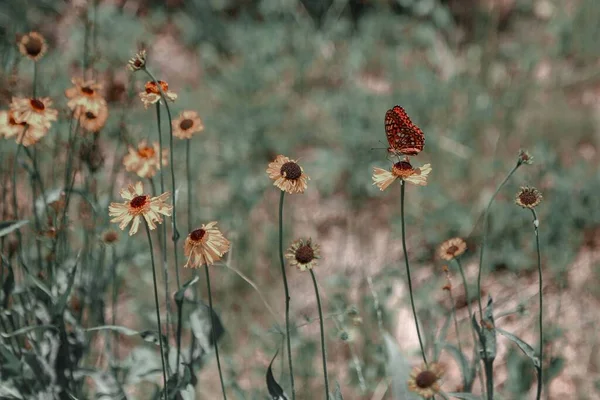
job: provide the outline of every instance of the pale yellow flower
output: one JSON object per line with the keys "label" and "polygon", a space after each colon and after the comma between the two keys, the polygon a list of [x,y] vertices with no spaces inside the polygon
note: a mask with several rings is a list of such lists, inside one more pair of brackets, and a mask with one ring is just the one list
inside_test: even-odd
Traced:
{"label": "pale yellow flower", "polygon": [[137,71],[145,67],[146,61],[146,50],[141,50],[137,53],[128,62],[128,68],[132,71]]}
{"label": "pale yellow flower", "polygon": [[291,265],[297,267],[300,271],[304,271],[312,269],[318,265],[317,259],[320,259],[320,248],[317,244],[313,244],[311,238],[307,239],[308,240],[300,239],[293,242],[286,252],[285,257],[289,260]]}
{"label": "pale yellow flower", "polygon": [[438,252],[440,257],[441,258],[447,261],[449,261],[463,254],[467,250],[467,246],[465,241],[462,238],[456,237],[445,241],[441,244]]}
{"label": "pale yellow flower", "polygon": [[430,363],[428,367],[423,366],[419,368],[419,367],[413,369],[410,375],[410,379],[408,381],[408,389],[427,399],[432,397],[440,391],[441,383],[440,381],[444,373],[444,369],[439,363]]}
{"label": "pale yellow flower", "polygon": [[372,179],[373,179],[375,185],[382,191],[389,187],[397,178],[416,185],[425,186],[427,183],[427,178],[432,169],[429,163],[414,169],[408,160],[403,160],[394,164],[391,170],[385,170],[374,166]]}
{"label": "pale yellow flower", "polygon": [[151,105],[157,103],[161,99],[161,95],[160,91],[161,89],[166,99],[173,101],[178,98],[177,94],[168,90],[168,82],[158,80],[156,84],[154,81],[148,81],[145,85],[145,91],[138,93],[146,109]]}
{"label": "pale yellow flower", "polygon": [[216,226],[218,222],[214,221],[203,225],[199,228],[191,232],[186,238],[184,248],[184,254],[188,258],[185,268],[199,268],[204,265],[211,265],[220,260],[223,256],[230,248],[230,243],[223,235]]}
{"label": "pale yellow flower", "polygon": [[97,114],[101,108],[106,108],[107,104],[106,101],[100,93],[103,86],[100,84],[92,80],[84,81],[80,78],[73,78],[72,82],[75,86],[65,90],[65,96],[70,100],[66,103],[71,110],[79,110],[81,107],[85,113],[85,111],[90,111]]}
{"label": "pale yellow flower", "polygon": [[79,119],[79,123],[82,128],[90,132],[97,132],[101,130],[105,125],[108,117],[108,107],[105,105],[100,107],[95,111],[85,109],[81,107],[76,109],[74,116],[77,119]]}
{"label": "pale yellow flower", "polygon": [[50,128],[52,121],[56,121],[58,117],[58,110],[51,108],[53,102],[49,97],[41,98],[19,98],[13,97],[10,107],[14,120],[18,123],[24,122],[30,125],[45,128]]}
{"label": "pale yellow flower", "polygon": [[14,118],[12,111],[0,111],[0,137],[10,138],[14,137],[17,143],[21,143],[22,141],[23,146],[27,147],[36,143],[46,135],[48,131],[48,129],[41,127],[28,125],[26,122],[17,123]]}
{"label": "pale yellow flower", "polygon": [[23,35],[19,41],[18,45],[20,53],[23,55],[34,61],[37,61],[41,59],[47,51],[48,46],[45,39],[42,35],[37,32],[30,32],[30,33]]}
{"label": "pale yellow flower", "polygon": [[[147,140],[143,140],[138,144],[138,148],[129,147],[129,153],[123,158],[123,163],[127,171],[134,172],[139,176],[143,178],[149,178],[154,176],[161,167],[161,159],[159,158],[160,150],[159,142],[154,142],[151,146],[147,145]],[[166,166],[168,163],[167,159],[168,149],[163,149],[162,158],[162,165]]]}
{"label": "pale yellow flower", "polygon": [[164,193],[157,197],[153,197],[143,193],[143,186],[140,181],[134,185],[129,185],[127,189],[123,189],[120,193],[125,202],[121,203],[112,202],[109,207],[109,216],[113,217],[110,222],[118,223],[121,230],[125,229],[129,223],[133,221],[129,234],[130,236],[134,234],[138,231],[142,216],[147,223],[150,230],[154,230],[158,224],[163,222],[162,216],[171,216],[172,207],[165,202],[171,194],[168,192]]}
{"label": "pale yellow flower", "polygon": [[307,181],[311,179],[305,174],[303,169],[296,161],[282,155],[278,155],[274,161],[269,164],[266,171],[270,179],[274,181],[273,185],[290,194],[299,193],[303,193],[307,187]]}
{"label": "pale yellow flower", "polygon": [[173,135],[181,139],[190,139],[194,133],[200,132],[204,130],[204,126],[201,119],[196,112],[192,111],[183,111],[178,118],[172,121],[172,127]]}

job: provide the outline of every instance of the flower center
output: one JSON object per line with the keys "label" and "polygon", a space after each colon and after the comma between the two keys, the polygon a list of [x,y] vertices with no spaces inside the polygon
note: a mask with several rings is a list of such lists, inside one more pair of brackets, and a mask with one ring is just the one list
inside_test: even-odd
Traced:
{"label": "flower center", "polygon": [[523,191],[519,196],[520,201],[524,204],[527,205],[531,205],[536,203],[537,198],[534,192],[530,191],[526,190],[528,191]]}
{"label": "flower center", "polygon": [[207,232],[203,229],[196,229],[190,233],[190,239],[197,242],[201,240],[203,240],[202,239],[206,233]]}
{"label": "flower center", "polygon": [[154,157],[155,153],[154,149],[151,147],[144,147],[138,150],[138,154],[143,158],[147,158],[148,159]]}
{"label": "flower center", "polygon": [[401,178],[405,178],[415,174],[416,171],[415,171],[409,161],[400,161],[396,163],[395,163],[392,168],[393,174]]}
{"label": "flower center", "polygon": [[311,246],[307,245],[302,245],[295,253],[295,257],[298,262],[302,264],[307,264],[314,260],[314,251]]}
{"label": "flower center", "polygon": [[190,129],[193,125],[193,121],[190,119],[183,119],[185,120],[181,121],[180,125],[179,125],[182,130],[186,130]]}
{"label": "flower center", "polygon": [[302,173],[302,171],[299,165],[294,162],[287,162],[282,165],[280,172],[282,176],[289,180],[296,180],[301,177]]}
{"label": "flower center", "polygon": [[[160,94],[160,91],[158,85],[153,81],[145,83],[145,89],[146,93],[149,93]],[[168,83],[167,83],[163,81],[157,81],[161,88],[163,92],[167,92],[168,90]]]}
{"label": "flower center", "polygon": [[16,125],[25,126],[26,124],[26,122],[23,122],[17,123],[12,114],[12,111],[9,115],[9,124],[12,125]]}
{"label": "flower center", "polygon": [[35,111],[41,111],[45,110],[45,106],[43,102],[37,99],[32,99],[31,98],[30,103],[32,107]]}
{"label": "flower center", "polygon": [[133,198],[130,202],[130,205],[132,208],[139,209],[146,205],[147,201],[147,196],[145,195],[140,195],[142,196],[137,196]]}
{"label": "flower center", "polygon": [[34,56],[34,57],[41,53],[43,46],[43,45],[42,41],[37,38],[33,37],[30,36],[25,46],[26,51],[30,56]]}
{"label": "flower center", "polygon": [[137,68],[141,68],[143,64],[141,60],[140,59],[136,59],[134,62],[134,66]]}
{"label": "flower center", "polygon": [[87,86],[85,86],[81,88],[81,92],[88,95],[92,95],[96,92],[93,89]]}
{"label": "flower center", "polygon": [[416,378],[416,385],[421,388],[425,389],[431,387],[438,380],[437,376],[434,372],[427,370],[419,373]]}
{"label": "flower center", "polygon": [[85,115],[87,119],[91,119],[92,120],[97,118],[95,114],[90,111],[87,111],[85,114]]}
{"label": "flower center", "polygon": [[458,251],[458,247],[454,245],[451,245],[446,251],[447,254],[449,255],[453,255]]}

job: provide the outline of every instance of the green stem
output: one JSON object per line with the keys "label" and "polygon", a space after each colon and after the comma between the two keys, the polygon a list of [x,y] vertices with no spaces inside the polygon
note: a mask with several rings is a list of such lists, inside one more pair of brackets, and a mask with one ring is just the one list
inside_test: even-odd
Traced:
{"label": "green stem", "polygon": [[187,185],[188,207],[188,232],[191,232],[193,227],[192,226],[193,217],[192,210],[193,210],[192,203],[192,190],[191,167],[191,159],[190,155],[191,149],[191,141],[189,138],[186,142],[186,173]]}
{"label": "green stem", "polygon": [[159,307],[160,307],[158,297],[158,289],[156,275],[156,271],[154,257],[154,253],[152,241],[149,227],[146,221],[144,220],[150,251],[151,261],[153,273],[153,278],[154,292],[156,313],[158,325],[158,332],[162,366],[163,376],[164,392],[164,399],[167,400],[167,376],[163,344],[163,338],[161,322]]}
{"label": "green stem", "polygon": [[406,244],[405,221],[404,202],[405,204],[405,189],[406,183],[403,181],[401,181],[401,212],[402,234],[402,243],[408,282],[411,305],[416,327],[418,337],[422,355],[425,365],[428,366],[428,364],[422,339],[420,330],[415,306],[414,301],[412,283],[411,277],[408,257]]}
{"label": "green stem", "polygon": [[326,348],[324,330],[324,318],[323,318],[321,302],[319,294],[318,287],[314,271],[311,268],[310,271],[315,291],[317,301],[319,317],[320,329],[320,334],[322,350],[322,359],[324,376],[326,399],[329,400],[329,383],[327,370],[326,353]]}
{"label": "green stem", "polygon": [[538,380],[536,400],[540,400],[542,392],[543,378],[543,308],[542,279],[541,258],[539,238],[539,221],[535,211],[532,207],[531,211],[533,215],[533,223],[535,232],[536,240],[537,262],[539,281],[539,305],[540,309],[539,314],[539,354],[540,366],[538,369]]}
{"label": "green stem", "polygon": [[223,396],[225,400],[227,399],[221,366],[218,347],[217,340],[214,328],[215,324],[214,314],[213,307],[211,289],[209,269],[209,265],[204,265],[205,272],[207,284],[207,289],[208,293],[211,322],[211,330],[212,340],[215,348],[215,352],[217,363],[220,380]]}
{"label": "green stem", "polygon": [[[12,185],[12,197],[13,217],[14,221],[19,219],[18,214],[17,187],[16,179],[18,167],[18,162],[20,151],[24,147],[22,142],[28,128],[27,126],[22,134],[21,140],[18,145],[13,164]],[[22,236],[19,228],[18,230],[17,228],[16,233],[18,244],[18,249],[17,253],[20,259],[23,266],[25,265],[22,252],[23,251],[22,240]]]}
{"label": "green stem", "polygon": [[[116,255],[116,251],[114,246],[110,246],[111,248],[112,274],[112,279],[113,281],[111,305],[112,311],[111,322],[114,327],[116,325],[117,313],[118,286],[117,264]],[[115,360],[119,360],[120,356],[119,353],[119,339],[118,332],[114,330],[112,337],[113,343],[114,341],[114,346],[111,346],[114,352],[113,356]]]}
{"label": "green stem", "polygon": [[32,92],[33,98],[36,98],[37,92],[37,62],[34,62],[33,65],[33,85]]}
{"label": "green stem", "polygon": [[295,400],[295,387],[293,371],[291,347],[289,315],[290,298],[283,253],[283,208],[285,192],[281,191],[279,207],[279,253],[281,268],[285,294],[285,312],[286,334],[288,355],[288,359],[292,396],[292,400]]}

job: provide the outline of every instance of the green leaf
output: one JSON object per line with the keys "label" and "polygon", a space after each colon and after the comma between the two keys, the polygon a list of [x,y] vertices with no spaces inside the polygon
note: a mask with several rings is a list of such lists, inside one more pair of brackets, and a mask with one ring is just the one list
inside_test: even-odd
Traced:
{"label": "green leaf", "polygon": [[59,298],[55,308],[56,315],[62,315],[66,307],[67,301],[73,286],[75,278],[75,274],[77,269],[81,253],[81,250],[77,255],[76,259],[75,264],[70,272],[69,271],[67,286],[63,294]]}
{"label": "green leaf", "polygon": [[469,362],[466,356],[460,351],[458,347],[454,345],[449,343],[444,343],[444,349],[456,360],[460,367],[463,381],[463,389],[470,387],[470,383],[474,378],[474,374],[472,370],[469,365]]}
{"label": "green leaf", "polygon": [[398,400],[417,400],[420,398],[414,393],[409,391],[407,383],[410,375],[410,365],[407,359],[400,351],[394,338],[389,333],[384,333],[384,339],[387,356],[386,372],[392,379],[391,383],[393,399]]}
{"label": "green leaf", "polygon": [[333,397],[334,400],[343,400],[343,397],[342,392],[340,387],[339,382],[336,382],[336,386],[335,391]]}
{"label": "green leaf", "polygon": [[445,393],[449,396],[464,400],[482,400],[482,398],[481,397],[470,393],[456,392],[451,392],[449,393]]}
{"label": "green leaf", "polygon": [[[2,283],[3,299],[3,308],[6,309],[8,308],[9,299],[11,294],[14,289],[15,285],[14,272],[11,263],[5,263],[7,267],[8,271],[7,275],[4,279],[4,282]],[[4,263],[4,256],[2,262]]]}
{"label": "green leaf", "polygon": [[59,330],[56,326],[52,325],[39,325],[35,326],[30,326],[19,329],[9,333],[0,332],[0,336],[4,338],[9,338],[30,332],[36,330],[55,329],[53,330],[59,331]]}
{"label": "green leaf", "polygon": [[434,344],[434,360],[438,360],[441,352],[445,345],[446,336],[449,329],[450,325],[452,319],[453,311],[450,311],[438,335],[437,339]]}
{"label": "green leaf", "polygon": [[6,236],[7,235],[25,225],[30,221],[26,220],[22,220],[16,221],[10,220],[12,221],[1,221],[0,224],[0,237]]}
{"label": "green leaf", "polygon": [[526,355],[531,359],[536,369],[539,369],[541,365],[538,357],[536,356],[535,351],[532,346],[531,346],[515,335],[507,331],[500,328],[496,328],[496,331],[504,336],[516,344],[523,352]]}
{"label": "green leaf", "polygon": [[284,392],[282,387],[278,384],[273,375],[272,370],[272,365],[278,354],[278,351],[277,351],[270,363],[266,375],[266,383],[268,391],[270,395],[273,400],[288,400],[288,399]]}
{"label": "green leaf", "polygon": [[183,302],[185,291],[192,285],[199,281],[199,276],[197,275],[190,280],[182,285],[182,287],[175,293],[174,298],[175,302],[179,304],[179,303]]}
{"label": "green leaf", "polygon": [[481,328],[477,322],[475,314],[472,317],[472,324],[480,340],[481,345],[486,357],[481,357],[489,362],[493,362],[496,356],[496,332],[493,314],[493,301],[490,296],[483,317],[483,323],[486,325]]}

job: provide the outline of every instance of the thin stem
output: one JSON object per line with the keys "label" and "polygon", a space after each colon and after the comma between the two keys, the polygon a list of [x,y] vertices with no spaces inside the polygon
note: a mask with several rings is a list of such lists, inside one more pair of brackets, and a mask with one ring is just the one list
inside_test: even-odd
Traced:
{"label": "thin stem", "polygon": [[323,318],[321,302],[319,294],[318,287],[314,271],[311,268],[310,271],[315,291],[317,302],[319,316],[320,332],[321,344],[322,350],[322,359],[324,376],[326,399],[329,400],[329,383],[327,370],[326,353],[326,347],[324,331],[324,320]]}
{"label": "thin stem", "polygon": [[207,284],[207,289],[208,293],[211,322],[211,334],[213,343],[215,348],[215,352],[219,374],[223,397],[225,400],[227,399],[221,366],[218,347],[217,340],[214,328],[215,324],[214,313],[213,308],[211,288],[210,280],[209,267],[208,265],[204,265],[205,272]]}
{"label": "thin stem", "polygon": [[158,332],[162,366],[163,375],[164,391],[164,399],[167,400],[167,375],[166,368],[163,345],[163,339],[161,321],[159,307],[160,307],[158,297],[158,289],[156,275],[156,271],[154,257],[154,253],[152,241],[149,227],[146,221],[144,220],[147,236],[148,241],[150,249],[151,262],[153,271],[153,278],[154,292],[156,313],[158,325]]}
{"label": "thin stem", "polygon": [[191,149],[191,141],[189,138],[186,142],[186,175],[187,185],[188,221],[188,232],[191,232],[193,228],[192,225],[193,218],[192,209],[193,211],[192,202],[192,190],[191,167],[191,159],[190,155]]}
{"label": "thin stem", "polygon": [[286,334],[288,355],[288,359],[292,396],[292,400],[295,400],[295,387],[293,371],[291,347],[289,315],[290,298],[283,253],[283,208],[285,192],[281,191],[279,207],[279,253],[281,268],[285,294],[285,314]]}
{"label": "thin stem", "polygon": [[37,62],[34,62],[33,65],[33,83],[32,92],[33,98],[36,98],[37,90]]}
{"label": "thin stem", "polygon": [[[111,308],[112,308],[111,322],[113,326],[116,325],[117,313],[118,286],[117,264],[116,255],[116,251],[114,247],[115,246],[111,246],[111,253],[112,275],[112,279],[113,283],[112,290]],[[114,330],[112,337],[113,342],[114,340],[114,346],[111,346],[114,352],[113,356],[115,360],[119,360],[119,339],[118,332]]]}
{"label": "thin stem", "polygon": [[[14,220],[19,220],[18,213],[17,188],[16,178],[17,176],[19,154],[23,146],[22,142],[27,131],[28,127],[26,127],[23,133],[20,141],[18,145],[13,164],[12,185],[12,200],[13,214]],[[19,228],[18,230],[17,228],[16,233],[18,244],[18,254],[22,265],[25,265],[23,258],[22,251],[23,248],[22,243],[22,236]]]}
{"label": "thin stem", "polygon": [[420,330],[413,296],[412,282],[411,277],[408,257],[406,244],[405,221],[404,203],[405,201],[405,182],[401,180],[401,212],[402,234],[402,243],[407,275],[411,305],[415,322],[418,337],[423,359],[426,366],[428,365]]}
{"label": "thin stem", "polygon": [[535,232],[536,240],[537,262],[539,281],[539,305],[540,309],[539,314],[539,354],[540,366],[538,369],[538,381],[536,399],[540,400],[542,394],[543,376],[543,308],[542,279],[541,258],[539,238],[539,221],[535,211],[532,207],[533,223]]}

